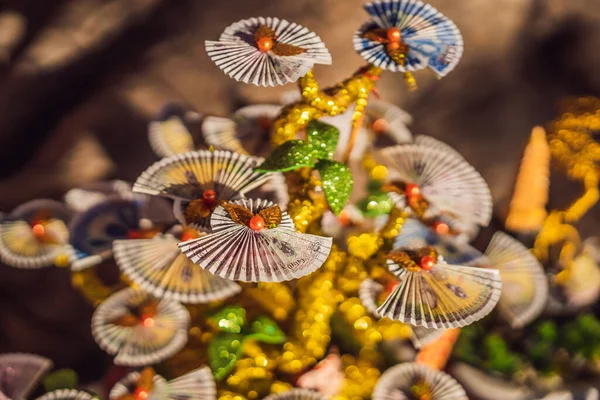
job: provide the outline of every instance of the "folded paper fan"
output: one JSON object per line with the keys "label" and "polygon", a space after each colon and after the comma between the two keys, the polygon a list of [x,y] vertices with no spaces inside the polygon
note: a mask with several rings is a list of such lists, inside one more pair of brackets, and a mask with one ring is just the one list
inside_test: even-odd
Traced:
{"label": "folded paper fan", "polygon": [[289,216],[273,203],[265,200],[242,200],[226,203],[216,208],[211,218],[212,234],[178,244],[182,252],[195,263],[208,271],[225,279],[256,282],[277,282],[299,278],[315,271],[324,263],[331,249],[333,239],[296,232],[294,225]]}
{"label": "folded paper fan", "polygon": [[218,41],[205,41],[206,49],[209,56],[221,70],[235,80],[260,86],[272,86],[281,85],[295,81],[306,74],[316,64],[331,64],[331,55],[321,40],[315,33],[300,25],[276,18],[268,18],[259,17],[239,21],[227,27],[220,37]]}
{"label": "folded paper fan", "polygon": [[[377,318],[382,317],[378,314],[379,300],[380,296],[385,293],[386,289],[383,285],[371,279],[364,279],[359,286],[359,297],[363,306],[366,308],[369,313]],[[445,330],[443,329],[429,329],[422,327],[411,326],[412,332],[411,341],[415,347],[418,349],[438,338]]]}
{"label": "folded paper fan", "polygon": [[461,157],[457,153],[412,144],[391,147],[382,151],[384,162],[390,170],[390,179],[393,183],[385,185],[385,189],[390,192],[390,196],[399,208],[409,207],[418,217],[429,217],[444,213],[448,213],[460,220],[485,226],[489,223],[492,213],[492,201],[489,188],[479,173]]}
{"label": "folded paper fan", "polygon": [[4,354],[0,354],[0,393],[5,395],[10,399],[25,399],[36,386],[41,378],[51,369],[53,365],[52,361],[44,357],[32,354],[20,353],[8,353]]}
{"label": "folded paper fan", "polygon": [[540,315],[545,308],[548,298],[548,284],[543,267],[531,252],[522,244],[505,233],[497,232],[493,237],[485,253],[490,262],[491,267],[499,270],[502,281],[502,294],[498,304],[498,308],[502,316],[510,322],[513,328],[520,328],[528,324]]}
{"label": "folded paper fan", "polygon": [[201,150],[173,156],[156,162],[143,172],[134,185],[135,192],[168,197],[175,199],[174,210],[181,222],[200,230],[210,230],[210,215],[220,202],[240,198],[246,193],[271,179],[271,174],[261,174],[253,170],[263,162],[262,158],[251,157],[228,151],[220,150],[209,151]]}
{"label": "folded paper fan", "polygon": [[433,329],[461,327],[472,323],[484,317],[494,308],[500,298],[501,286],[499,270],[445,264],[431,246],[417,251],[394,251],[389,254],[387,262],[389,270],[401,281],[377,311],[379,315],[417,326]]}
{"label": "folded paper fan", "polygon": [[178,302],[171,300],[163,299],[159,300],[140,290],[132,289],[124,289],[112,295],[98,306],[92,317],[92,333],[99,346],[108,353],[115,356],[114,362],[119,365],[138,366],[155,364],[170,357],[186,345],[190,318],[188,311]]}
{"label": "folded paper fan", "polygon": [[264,400],[325,400],[328,398],[316,392],[306,389],[300,389],[296,388],[286,392],[271,395],[266,397]]}
{"label": "folded paper fan", "polygon": [[36,399],[37,400],[94,400],[97,398],[91,394],[87,392],[74,389],[61,389],[49,392]]}
{"label": "folded paper fan", "polygon": [[454,69],[463,54],[463,39],[458,29],[454,23],[430,5],[425,4],[418,0],[378,0],[363,6],[372,19],[359,28],[354,37],[354,48],[365,60],[374,65],[384,69],[396,72],[415,71],[429,67],[440,77],[444,76]]}
{"label": "folded paper fan", "polygon": [[365,125],[368,130],[378,136],[383,135],[389,136],[395,144],[403,144],[412,142],[412,135],[406,125],[410,124],[412,120],[411,116],[403,110],[393,104],[380,100],[374,99],[370,99],[365,111]]}
{"label": "folded paper fan", "polygon": [[209,302],[227,298],[239,292],[241,288],[237,283],[215,276],[194,264],[184,255],[180,251],[177,245],[179,240],[171,234],[164,235],[159,234],[150,239],[118,240],[114,242],[114,251],[115,259],[121,270],[130,280],[158,298],[164,298],[192,304]]}
{"label": "folded paper fan", "polygon": [[188,111],[181,105],[172,103],[168,103],[162,109],[157,117],[150,122],[148,129],[148,136],[151,147],[156,154],[161,157],[169,157],[176,154],[186,153],[195,149],[193,137],[186,126],[187,121],[200,119],[200,115],[192,111]]}
{"label": "folded paper fan", "polygon": [[244,107],[236,111],[231,118],[227,118],[213,117],[209,116],[204,119],[202,127],[204,138],[207,144],[214,146],[214,148],[235,151],[244,154],[251,154],[259,156],[268,155],[272,149],[270,140],[270,131],[272,123],[279,113],[282,107],[277,105],[263,104],[257,104]]}
{"label": "folded paper fan", "polygon": [[477,266],[486,264],[487,260],[481,252],[463,241],[459,240],[451,234],[449,225],[439,221],[429,226],[415,219],[407,219],[403,225],[400,233],[394,240],[394,249],[401,250],[414,250],[428,246],[433,246],[438,254],[442,256],[445,262],[452,264]]}
{"label": "folded paper fan", "polygon": [[125,181],[117,180],[103,182],[97,182],[69,190],[64,196],[65,202],[69,208],[77,212],[84,212],[90,208],[111,198],[117,198],[130,199],[133,195],[131,185]]}
{"label": "folded paper fan", "polygon": [[109,396],[109,400],[136,400],[142,398],[147,398],[155,400],[178,400],[183,399],[206,400],[214,400],[217,398],[216,393],[216,385],[210,369],[205,366],[203,366],[177,378],[168,382],[162,376],[155,374],[151,368],[146,368],[141,372],[133,372],[127,375],[117,383],[111,390]]}
{"label": "folded paper fan", "polygon": [[60,257],[66,257],[68,249],[69,232],[66,225],[71,217],[71,212],[61,203],[51,200],[35,200],[26,203],[12,211],[0,224],[0,259],[6,264],[17,268],[32,269],[47,267],[55,264]]}
{"label": "folded paper fan", "polygon": [[433,369],[417,363],[402,363],[391,368],[382,374],[375,387],[373,395],[373,400],[401,400],[414,399],[449,400],[469,400],[461,385],[449,375],[444,372]]}

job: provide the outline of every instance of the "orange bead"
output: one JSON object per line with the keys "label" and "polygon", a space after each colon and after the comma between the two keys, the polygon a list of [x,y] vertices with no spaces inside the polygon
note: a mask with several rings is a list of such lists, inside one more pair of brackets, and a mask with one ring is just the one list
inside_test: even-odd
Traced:
{"label": "orange bead", "polygon": [[385,133],[388,129],[389,124],[388,123],[385,119],[381,118],[374,121],[372,127],[374,132],[378,134]]}
{"label": "orange bead", "polygon": [[202,196],[205,201],[210,203],[214,203],[216,201],[217,197],[217,195],[215,191],[211,189],[204,191],[203,196]]}
{"label": "orange bead", "polygon": [[181,241],[183,242],[194,239],[199,237],[197,233],[194,231],[190,229],[185,229],[182,234],[181,237]]}
{"label": "orange bead", "polygon": [[443,222],[439,221],[436,221],[432,226],[433,230],[438,234],[441,235],[445,235],[449,233],[450,229],[448,225]]}
{"label": "orange bead", "polygon": [[393,51],[399,49],[400,47],[400,43],[398,42],[391,42],[387,44],[387,48],[389,51]]}
{"label": "orange bead", "polygon": [[43,238],[45,234],[45,229],[43,225],[41,224],[35,224],[34,226],[33,224],[32,230],[35,237],[39,239]]}
{"label": "orange bead", "polygon": [[155,322],[153,318],[150,316],[142,316],[140,319],[141,323],[146,327],[150,328],[154,326]]}
{"label": "orange bead", "polygon": [[393,27],[394,28],[389,28],[387,31],[387,38],[390,42],[397,43],[400,41],[401,37],[401,32],[399,28]]}
{"label": "orange bead", "polygon": [[424,270],[430,271],[435,265],[435,259],[431,256],[425,256],[421,258],[420,263],[420,267]]}
{"label": "orange bead", "polygon": [[389,294],[398,286],[399,282],[397,281],[389,281],[385,286],[385,291],[388,295]]}
{"label": "orange bead", "polygon": [[252,230],[257,231],[259,231],[263,229],[265,225],[264,219],[259,215],[256,215],[250,219],[249,226]]}
{"label": "orange bead", "polygon": [[406,196],[411,197],[416,196],[420,194],[420,188],[417,184],[407,183],[405,186],[405,190]]}
{"label": "orange bead", "polygon": [[137,400],[143,400],[147,399],[149,395],[148,391],[144,388],[137,388],[134,392],[134,398]]}
{"label": "orange bead", "polygon": [[268,37],[260,37],[256,42],[256,43],[258,47],[261,52],[266,52],[270,51],[273,47],[274,43],[272,39]]}

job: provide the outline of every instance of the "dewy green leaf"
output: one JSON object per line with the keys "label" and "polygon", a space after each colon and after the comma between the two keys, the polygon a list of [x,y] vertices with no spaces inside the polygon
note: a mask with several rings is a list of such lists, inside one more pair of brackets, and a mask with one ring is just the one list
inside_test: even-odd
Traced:
{"label": "dewy green leaf", "polygon": [[240,333],[246,321],[246,313],[245,309],[240,306],[227,306],[217,312],[208,318],[215,323],[218,329],[225,332],[234,333]]}
{"label": "dewy green leaf", "polygon": [[285,334],[279,327],[275,321],[266,316],[260,316],[252,323],[251,328],[251,334],[246,337],[248,339],[253,339],[262,342],[270,344],[280,344],[284,342],[286,338]]}
{"label": "dewy green leaf", "polygon": [[243,343],[244,337],[240,334],[221,332],[211,340],[208,346],[208,354],[210,367],[216,380],[218,381],[226,377],[235,367],[243,352]]}
{"label": "dewy green leaf", "polygon": [[61,389],[75,389],[78,385],[78,377],[77,373],[73,370],[69,369],[60,369],[48,375],[43,379],[43,383],[44,389],[48,392]]}
{"label": "dewy green leaf", "polygon": [[339,215],[349,198],[352,190],[353,180],[350,170],[348,167],[338,162],[329,160],[319,160],[316,166],[321,176],[322,186],[328,203],[334,214]]}
{"label": "dewy green leaf", "polygon": [[256,168],[256,171],[261,172],[269,172],[274,171],[283,172],[296,169],[303,167],[313,167],[315,157],[313,153],[312,148],[309,144],[301,140],[290,140],[278,146],[262,164]]}
{"label": "dewy green leaf", "polygon": [[307,141],[310,146],[315,158],[322,159],[332,159],[334,155],[339,138],[339,130],[335,127],[326,123],[316,120],[311,120],[308,124],[306,129]]}

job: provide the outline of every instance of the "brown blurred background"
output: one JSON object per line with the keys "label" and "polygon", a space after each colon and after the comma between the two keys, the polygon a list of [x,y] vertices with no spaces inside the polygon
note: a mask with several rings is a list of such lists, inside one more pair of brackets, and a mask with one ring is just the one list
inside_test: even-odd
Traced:
{"label": "brown blurred background", "polygon": [[[366,18],[359,0],[30,0],[1,0],[0,5],[0,211],[7,212],[25,200],[42,197],[59,198],[68,189],[87,182],[109,178],[132,180],[156,158],[149,148],[146,129],[148,121],[165,101],[181,101],[199,112],[224,116],[244,104],[260,102],[279,102],[280,96],[294,86],[265,89],[244,85],[227,78],[205,55],[203,40],[217,38],[225,26],[240,19],[256,16],[275,16],[303,24],[319,34],[333,54],[334,66],[318,66],[315,73],[324,86],[349,76],[362,62],[352,48],[352,34]],[[506,204],[523,149],[533,124],[542,124],[556,116],[558,101],[568,95],[600,95],[600,0],[431,0],[432,5],[454,20],[464,35],[465,53],[457,69],[439,82],[429,71],[416,74],[420,90],[408,94],[399,74],[386,73],[378,86],[382,98],[402,106],[414,117],[412,133],[436,136],[456,147],[483,175],[490,185],[500,216]],[[89,331],[90,308],[70,286],[69,271],[53,268],[37,271],[23,271],[0,266],[0,351],[26,351],[53,357],[59,366],[77,367],[88,379],[102,372],[107,359],[94,344]],[[552,184],[551,207],[564,207],[580,189],[557,178]],[[584,227],[584,236],[596,233],[597,210]]]}

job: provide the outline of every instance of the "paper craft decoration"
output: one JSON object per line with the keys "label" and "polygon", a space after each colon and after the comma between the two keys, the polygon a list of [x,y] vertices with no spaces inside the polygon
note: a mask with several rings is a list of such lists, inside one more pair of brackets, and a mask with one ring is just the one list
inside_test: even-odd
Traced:
{"label": "paper craft decoration", "polygon": [[87,392],[74,389],[61,389],[53,391],[47,393],[42,396],[37,398],[37,400],[94,400],[97,398],[91,394]]}
{"label": "paper craft decoration", "polygon": [[316,392],[306,389],[292,389],[292,390],[285,392],[268,396],[263,400],[326,400],[328,397],[323,396]]}
{"label": "paper craft decoration", "polygon": [[149,123],[148,132],[148,136],[151,147],[156,154],[161,157],[169,157],[176,154],[180,154],[195,150],[194,139],[185,123],[199,121],[202,116],[192,111],[186,110],[183,106],[173,103],[167,103],[162,109],[155,119]]}
{"label": "paper craft decoration", "polygon": [[94,206],[111,198],[117,198],[130,199],[133,195],[131,185],[125,181],[118,180],[94,183],[71,189],[65,194],[64,199],[67,206],[71,209],[79,213],[83,212]]}
{"label": "paper craft decoration", "polygon": [[387,70],[397,72],[415,71],[429,67],[440,77],[444,76],[454,69],[463,54],[463,39],[456,25],[433,7],[418,0],[378,0],[364,5],[365,9],[372,19],[363,25],[354,35],[354,48],[367,62]]}
{"label": "paper craft decoration", "polygon": [[109,396],[109,400],[136,400],[144,398],[156,400],[178,400],[183,399],[206,400],[216,400],[217,396],[216,384],[209,367],[203,366],[170,381],[157,374],[150,368],[146,368],[140,372],[131,372],[118,382],[115,385],[111,390]]}
{"label": "paper craft decoration", "polygon": [[462,327],[483,318],[494,308],[500,297],[501,291],[501,282],[498,270],[446,264],[431,246],[414,251],[392,251],[388,256],[387,264],[390,271],[397,277],[400,282],[383,304],[376,310],[379,315],[417,326],[433,329]]}
{"label": "paper craft decoration", "polygon": [[377,99],[370,99],[365,111],[365,115],[364,126],[370,133],[376,137],[384,135],[389,137],[394,144],[404,144],[412,142],[412,135],[410,131],[407,127],[412,121],[411,116],[403,110],[393,104]]}
{"label": "paper craft decoration", "polygon": [[38,384],[40,379],[53,367],[52,361],[44,357],[32,354],[22,353],[6,353],[0,355],[0,393],[11,399],[26,399]]}
{"label": "paper craft decoration", "polygon": [[209,56],[221,70],[235,80],[260,86],[272,86],[281,85],[295,81],[309,72],[315,64],[331,64],[331,55],[321,40],[315,33],[300,25],[276,18],[268,17],[259,17],[239,21],[227,27],[220,37],[218,41],[205,41],[206,49]]}
{"label": "paper craft decoration", "polygon": [[46,267],[54,265],[59,256],[66,256],[68,249],[69,232],[66,225],[71,217],[71,213],[62,203],[52,200],[41,199],[27,202],[13,210],[0,224],[0,258],[6,264],[16,268],[33,269]]}
{"label": "paper craft decoration", "polygon": [[[175,300],[180,302],[193,304],[210,302],[227,298],[240,292],[241,288],[237,283],[215,276],[191,262],[186,256],[181,253],[177,245],[181,240],[170,234],[159,234],[150,239],[118,240],[114,242],[114,249],[115,259],[122,272],[133,282],[156,297]],[[185,238],[198,237],[192,233],[188,231],[183,234]]]}
{"label": "paper craft decoration", "polygon": [[331,249],[332,239],[319,236],[296,232],[294,225],[288,214],[271,202],[258,199],[241,200],[224,203],[215,210],[211,218],[212,234],[178,244],[182,252],[195,263],[212,273],[226,279],[253,282],[278,282],[302,277],[318,269],[325,261]]}
{"label": "paper craft decoration", "polygon": [[375,387],[373,395],[373,400],[398,400],[411,399],[450,400],[469,400],[461,385],[449,375],[444,372],[435,370],[423,365],[415,363],[401,363],[387,370],[380,378]]}
{"label": "paper craft decoration", "polygon": [[255,168],[262,163],[263,159],[222,150],[201,150],[173,156],[156,162],[143,172],[134,185],[135,192],[162,196],[175,199],[174,212],[182,224],[190,225],[196,229],[204,231],[210,231],[210,216],[216,207],[224,201],[238,199],[251,190],[258,187],[269,180],[271,175],[254,172]]}
{"label": "paper craft decoration", "polygon": [[182,348],[187,341],[190,318],[188,311],[178,302],[171,300],[155,298],[143,291],[129,288],[115,293],[101,303],[95,311],[92,318],[92,333],[95,340],[102,349],[108,353],[115,356],[114,362],[119,365],[134,366],[152,365],[170,357]]}

